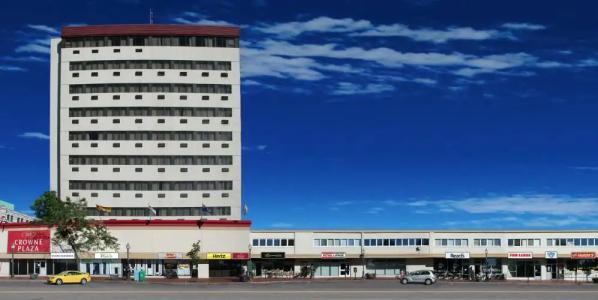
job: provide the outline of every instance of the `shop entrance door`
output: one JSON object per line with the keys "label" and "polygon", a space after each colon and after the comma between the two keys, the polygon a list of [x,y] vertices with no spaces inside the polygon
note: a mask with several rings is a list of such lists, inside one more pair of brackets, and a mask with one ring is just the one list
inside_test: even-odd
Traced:
{"label": "shop entrance door", "polygon": [[548,277],[548,279],[555,280],[563,279],[564,277],[563,270],[563,266],[555,262],[551,263],[546,264],[546,270]]}
{"label": "shop entrance door", "polygon": [[34,273],[35,273],[41,276],[45,276],[47,275],[46,262],[45,260],[34,261]]}

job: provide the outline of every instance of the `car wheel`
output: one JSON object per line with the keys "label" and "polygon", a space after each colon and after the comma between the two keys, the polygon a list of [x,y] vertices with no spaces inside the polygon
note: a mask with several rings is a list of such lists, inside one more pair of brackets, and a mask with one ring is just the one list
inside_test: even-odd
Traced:
{"label": "car wheel", "polygon": [[57,285],[62,285],[63,283],[64,282],[60,279],[57,279],[55,283]]}
{"label": "car wheel", "polygon": [[84,278],[85,279],[81,279],[80,284],[82,285],[86,285],[87,284],[87,280]]}
{"label": "car wheel", "polygon": [[424,283],[426,284],[424,285],[431,285],[432,284],[432,280],[430,279],[426,279]]}
{"label": "car wheel", "polygon": [[404,277],[401,281],[402,284],[407,284],[408,282],[409,281],[405,278]]}

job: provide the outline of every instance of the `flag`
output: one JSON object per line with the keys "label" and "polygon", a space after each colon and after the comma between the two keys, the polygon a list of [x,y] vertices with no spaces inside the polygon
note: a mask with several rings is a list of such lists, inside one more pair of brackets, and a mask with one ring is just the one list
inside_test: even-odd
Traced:
{"label": "flag", "polygon": [[244,204],[243,208],[242,209],[242,214],[245,215],[248,213],[248,208],[247,204]]}
{"label": "flag", "polygon": [[148,203],[148,208],[150,212],[150,215],[157,215],[157,213],[155,209],[150,205]]}
{"label": "flag", "polygon": [[112,207],[103,206],[99,205],[96,205],[96,210],[100,212],[110,213],[112,211]]}

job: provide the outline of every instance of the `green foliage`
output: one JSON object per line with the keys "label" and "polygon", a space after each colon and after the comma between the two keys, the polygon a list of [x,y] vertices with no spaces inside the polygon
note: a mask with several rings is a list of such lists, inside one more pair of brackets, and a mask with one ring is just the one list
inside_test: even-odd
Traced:
{"label": "green foliage", "polygon": [[80,252],[93,250],[118,249],[118,240],[110,234],[104,225],[99,222],[85,218],[87,206],[85,200],[74,202],[67,198],[65,202],[59,199],[55,191],[45,192],[45,193],[37,199],[31,207],[34,211],[37,219],[36,222],[55,227],[55,231],[52,242],[58,245],[68,245],[73,251],[77,260]]}
{"label": "green foliage", "polygon": [[199,254],[201,250],[200,241],[198,241],[194,243],[193,242],[191,250],[186,254],[189,259],[190,264],[193,265],[197,265],[200,261],[200,259]]}

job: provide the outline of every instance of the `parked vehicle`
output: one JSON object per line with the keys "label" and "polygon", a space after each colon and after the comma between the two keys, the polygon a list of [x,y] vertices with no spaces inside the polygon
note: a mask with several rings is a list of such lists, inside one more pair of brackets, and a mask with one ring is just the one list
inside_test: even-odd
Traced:
{"label": "parked vehicle", "polygon": [[91,281],[90,273],[86,273],[77,271],[64,271],[60,273],[49,277],[47,281],[50,285],[51,284],[61,285],[65,283],[78,283],[84,285]]}
{"label": "parked vehicle", "polygon": [[419,271],[415,271],[407,273],[402,279],[401,277],[401,284],[416,283],[422,283],[426,285],[430,285],[434,283],[436,283],[437,279],[436,275],[430,270],[417,270]]}

